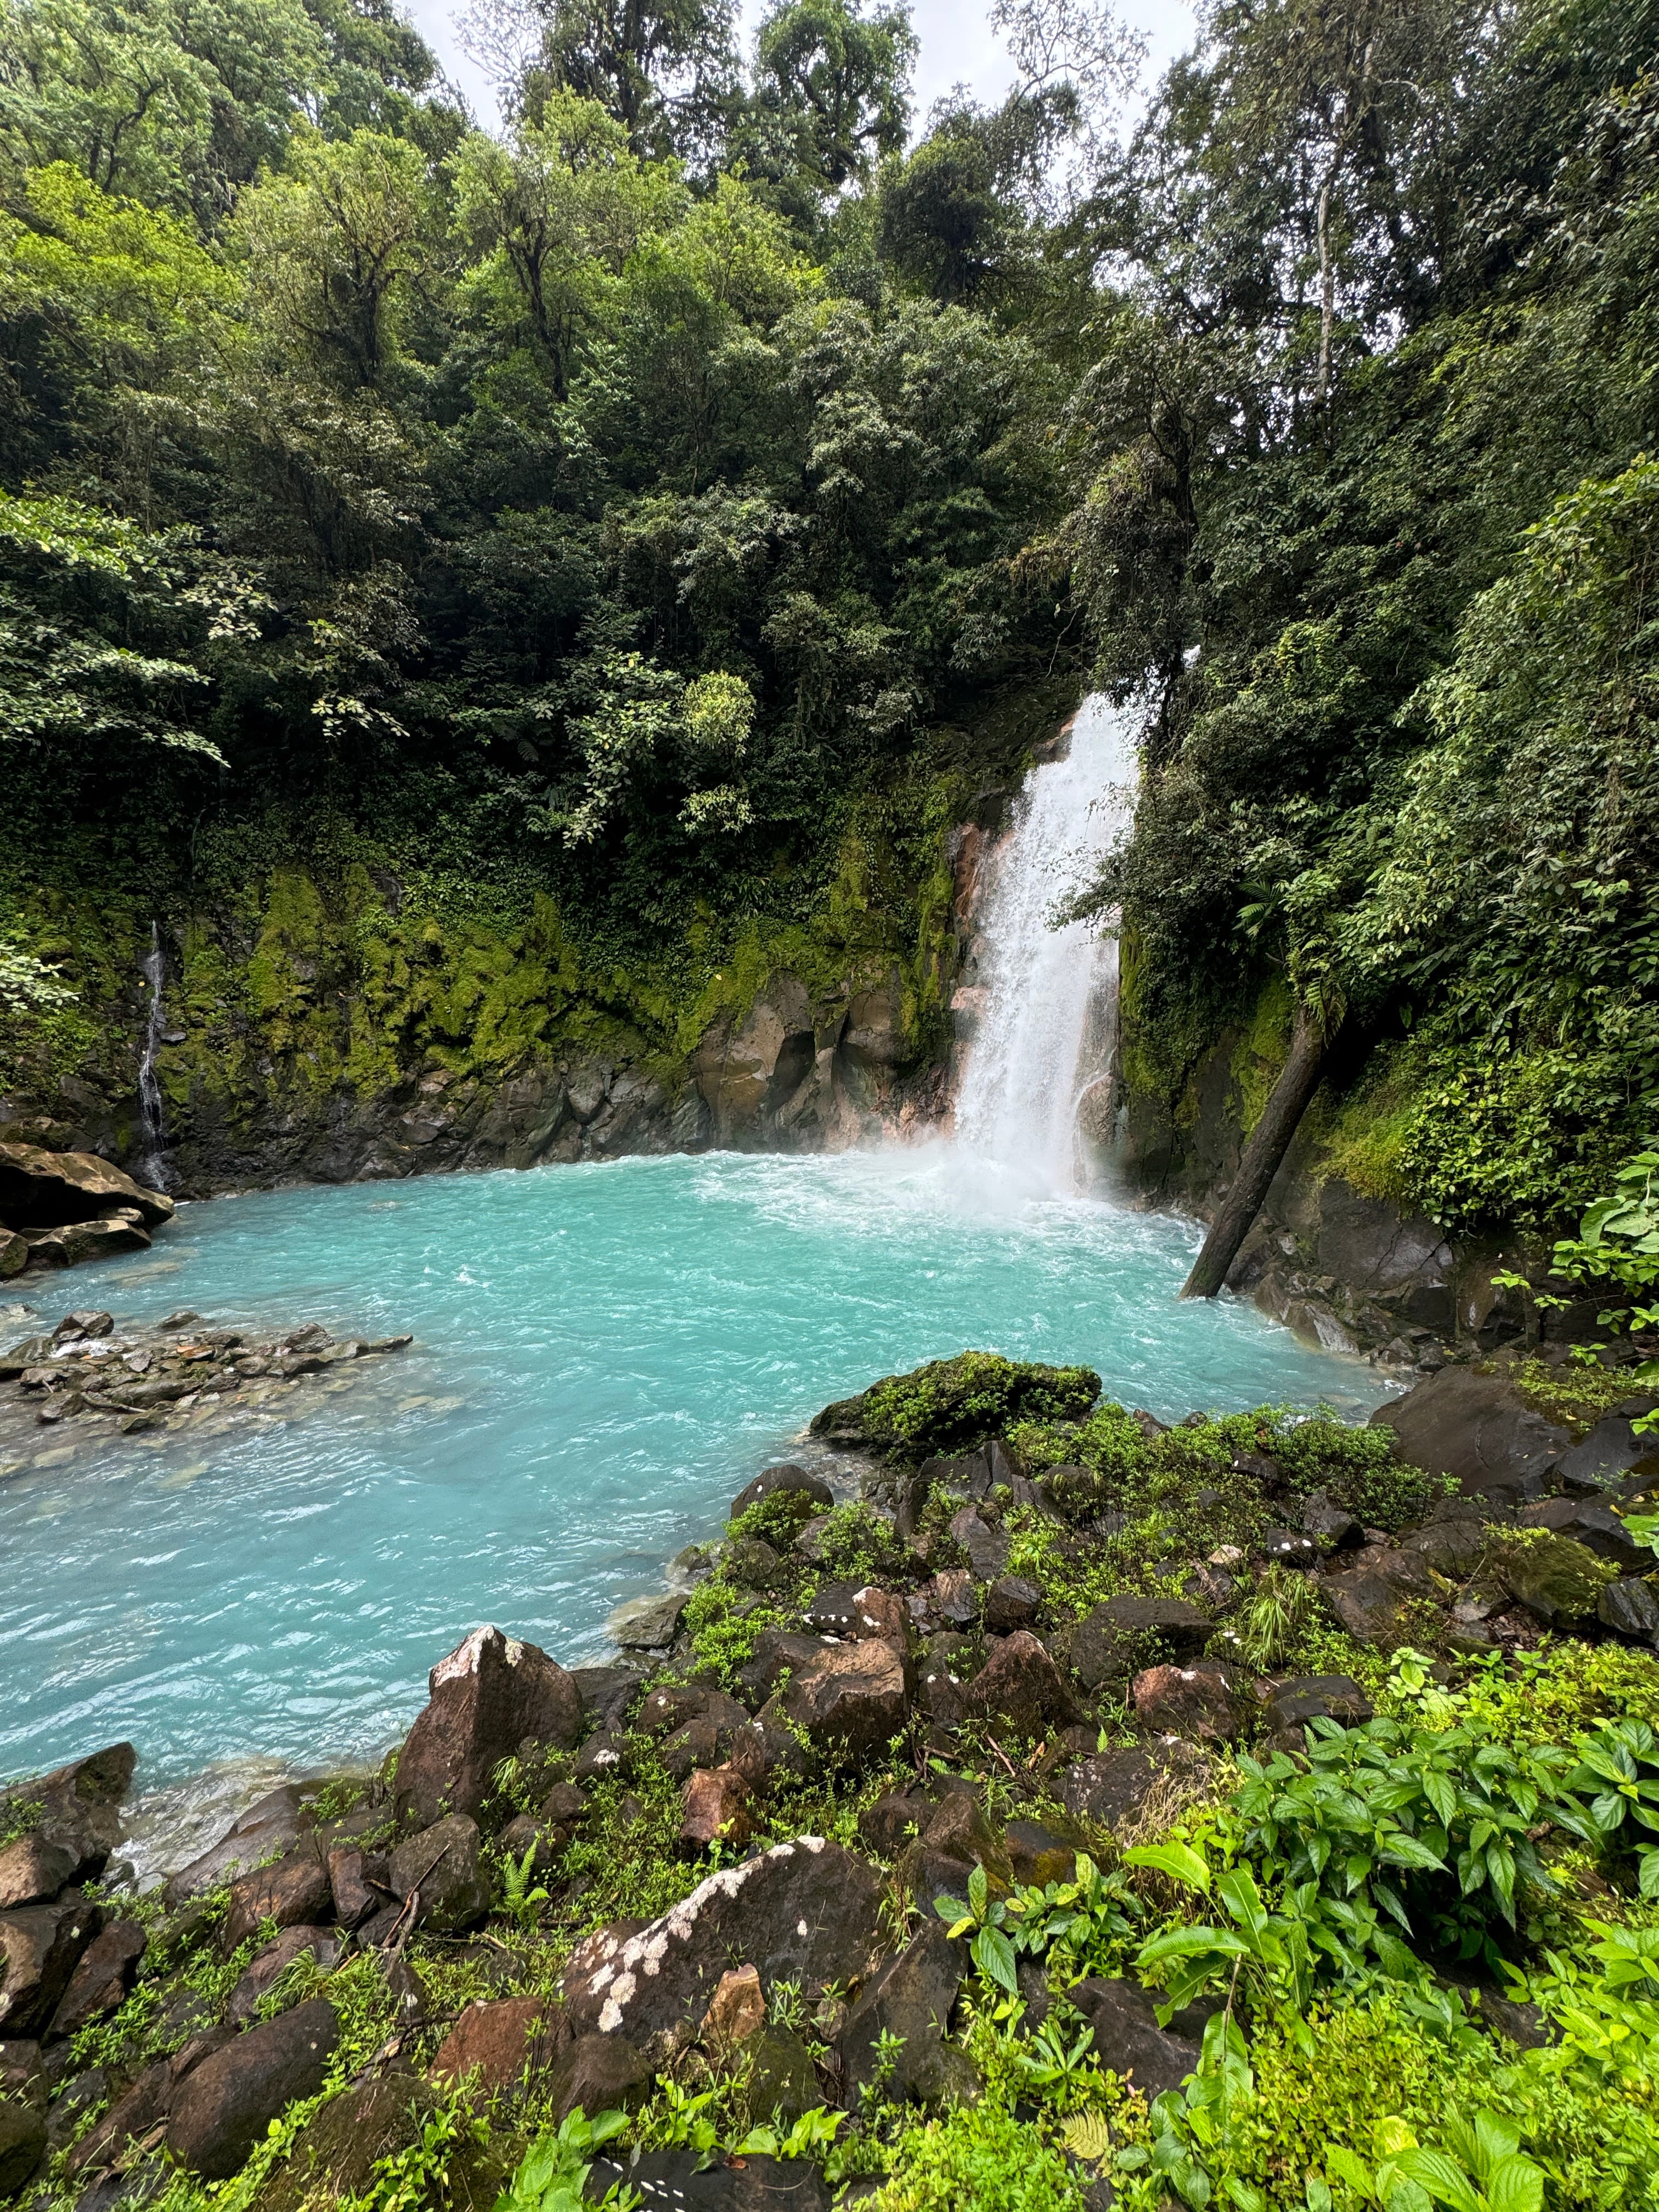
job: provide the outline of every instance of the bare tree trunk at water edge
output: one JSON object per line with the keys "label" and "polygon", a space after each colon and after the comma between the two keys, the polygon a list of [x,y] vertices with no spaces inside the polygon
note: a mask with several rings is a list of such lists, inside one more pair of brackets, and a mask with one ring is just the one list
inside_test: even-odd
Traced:
{"label": "bare tree trunk at water edge", "polygon": [[1316,1017],[1298,1009],[1288,1059],[1246,1144],[1239,1168],[1181,1294],[1182,1297],[1212,1297],[1218,1293],[1256,1216],[1320,1080],[1330,1038]]}

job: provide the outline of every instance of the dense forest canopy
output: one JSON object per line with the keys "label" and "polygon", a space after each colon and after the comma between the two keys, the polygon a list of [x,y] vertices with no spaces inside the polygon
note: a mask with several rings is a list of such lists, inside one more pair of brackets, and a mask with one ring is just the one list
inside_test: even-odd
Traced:
{"label": "dense forest canopy", "polygon": [[1200,1045],[1273,979],[1367,1045],[1371,1133],[1350,1170],[1457,1224],[1559,1217],[1647,1133],[1659,1091],[1659,757],[1655,743],[1659,0],[1218,0],[1132,130],[1121,122],[1135,46],[1103,5],[998,0],[1019,76],[1005,103],[911,112],[914,35],[903,5],[779,0],[744,58],[726,0],[551,0],[476,14],[470,34],[508,76],[501,127],[480,130],[386,0],[0,0],[0,715],[18,848],[0,978],[18,1008],[65,988],[29,950],[26,880],[59,847],[81,867],[185,872],[204,821],[258,821],[297,840],[325,810],[440,843],[482,875],[516,872],[619,945],[715,916],[822,900],[849,808],[871,796],[915,813],[941,738],[1003,696],[1069,672],[1145,712],[1145,782],[1135,831],[1093,896],[1121,909],[1141,1069],[1176,1089]]}

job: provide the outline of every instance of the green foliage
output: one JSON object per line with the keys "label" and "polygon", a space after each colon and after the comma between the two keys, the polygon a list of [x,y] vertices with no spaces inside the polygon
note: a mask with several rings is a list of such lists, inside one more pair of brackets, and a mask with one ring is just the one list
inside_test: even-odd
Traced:
{"label": "green foliage", "polygon": [[592,2154],[622,2132],[628,2124],[626,2114],[616,2111],[603,2112],[589,2122],[579,2106],[555,2130],[544,2131],[530,2148],[495,2203],[495,2212],[580,2212],[586,2203],[597,2202],[618,2212],[628,2212],[640,2202],[638,2192],[615,2184],[597,2200],[585,2197],[584,2188],[592,2168]]}
{"label": "green foliage", "polygon": [[1080,2185],[1060,2154],[998,2104],[988,2100],[954,2108],[945,2118],[908,2127],[896,2146],[885,2179],[871,2201],[875,2212],[954,2212],[970,2203],[980,2212],[1081,2212]]}
{"label": "green foliage", "polygon": [[785,1613],[741,1590],[719,1573],[696,1586],[687,1602],[684,1623],[691,1638],[692,1662],[697,1673],[711,1676],[729,1692],[735,1686],[738,1673],[752,1656],[756,1643],[764,1629],[785,1625]]}
{"label": "green foliage", "polygon": [[1271,1562],[1231,1624],[1239,1657],[1258,1672],[1267,1673],[1284,1668],[1291,1655],[1301,1648],[1310,1632],[1319,1626],[1323,1609],[1310,1577]]}
{"label": "green foliage", "polygon": [[908,1579],[915,1571],[915,1562],[906,1545],[893,1534],[892,1524],[859,1503],[833,1508],[815,1540],[821,1571],[829,1577],[857,1584],[866,1582]]}

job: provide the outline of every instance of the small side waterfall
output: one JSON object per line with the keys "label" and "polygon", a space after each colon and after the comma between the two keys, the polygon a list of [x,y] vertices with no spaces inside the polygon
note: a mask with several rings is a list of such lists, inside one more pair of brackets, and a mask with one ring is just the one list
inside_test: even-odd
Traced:
{"label": "small side waterfall", "polygon": [[1089,882],[1096,861],[1128,822],[1138,779],[1134,718],[1091,696],[1077,714],[1066,757],[1035,768],[1018,803],[1013,826],[1000,849],[977,927],[988,949],[981,963],[982,1008],[956,1103],[958,1139],[969,1152],[1059,1194],[1076,1191],[1083,1179],[1078,1119],[1086,1094],[1109,1077],[1115,1039],[1117,944],[1082,922],[1049,927],[1055,903]]}
{"label": "small side waterfall", "polygon": [[138,1069],[138,1094],[143,1152],[135,1170],[136,1179],[152,1188],[165,1189],[165,1128],[162,1097],[156,1071],[156,1055],[163,1029],[164,956],[159,940],[159,925],[152,921],[151,946],[140,964],[151,994]]}

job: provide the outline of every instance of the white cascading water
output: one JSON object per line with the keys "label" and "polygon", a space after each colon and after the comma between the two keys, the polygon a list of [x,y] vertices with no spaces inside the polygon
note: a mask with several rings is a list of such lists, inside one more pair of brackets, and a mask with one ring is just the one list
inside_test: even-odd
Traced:
{"label": "white cascading water", "polygon": [[150,949],[140,964],[151,994],[138,1071],[138,1095],[143,1152],[137,1169],[137,1179],[151,1188],[165,1188],[165,1129],[162,1097],[156,1067],[157,1051],[162,1033],[165,960],[159,938],[159,926],[153,922]]}
{"label": "white cascading water", "polygon": [[994,855],[993,878],[976,925],[987,949],[981,963],[981,1008],[957,1098],[955,1119],[959,1145],[1010,1178],[1070,1195],[1085,1180],[1078,1112],[1085,1092],[1108,1075],[1115,1028],[1116,940],[1084,921],[1050,927],[1055,904],[1092,881],[1100,856],[1116,842],[1132,813],[1139,771],[1134,717],[1091,696],[1078,711],[1066,757],[1034,768],[1017,803],[1012,828]]}

